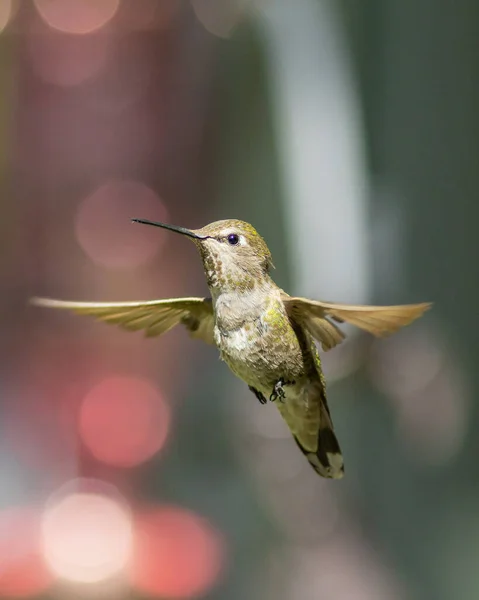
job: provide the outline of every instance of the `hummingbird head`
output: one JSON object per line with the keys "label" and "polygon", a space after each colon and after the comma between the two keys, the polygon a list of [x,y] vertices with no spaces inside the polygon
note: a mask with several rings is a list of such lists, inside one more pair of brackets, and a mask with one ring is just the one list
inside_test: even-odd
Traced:
{"label": "hummingbird head", "polygon": [[133,219],[133,221],[168,229],[189,237],[196,244],[202,259],[208,286],[216,292],[250,290],[267,277],[272,264],[271,254],[264,240],[251,225],[243,221],[233,219],[217,221],[196,230],[190,230],[180,227],[139,219]]}

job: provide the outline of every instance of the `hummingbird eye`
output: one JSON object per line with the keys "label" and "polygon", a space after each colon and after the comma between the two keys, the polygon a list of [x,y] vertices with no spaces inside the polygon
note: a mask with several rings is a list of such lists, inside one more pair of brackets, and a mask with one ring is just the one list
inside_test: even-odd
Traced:
{"label": "hummingbird eye", "polygon": [[236,234],[229,234],[227,238],[228,243],[231,245],[237,245],[239,241],[239,236]]}

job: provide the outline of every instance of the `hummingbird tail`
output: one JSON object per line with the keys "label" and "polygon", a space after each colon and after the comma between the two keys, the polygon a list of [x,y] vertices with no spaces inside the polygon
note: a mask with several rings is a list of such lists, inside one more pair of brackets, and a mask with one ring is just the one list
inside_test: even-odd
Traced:
{"label": "hummingbird tail", "polygon": [[344,466],[343,459],[340,447],[334,431],[331,419],[325,398],[322,397],[320,407],[320,425],[318,433],[318,442],[316,452],[312,452],[303,447],[303,446],[297,437],[294,438],[297,444],[315,471],[321,476],[326,478],[341,479],[344,475]]}

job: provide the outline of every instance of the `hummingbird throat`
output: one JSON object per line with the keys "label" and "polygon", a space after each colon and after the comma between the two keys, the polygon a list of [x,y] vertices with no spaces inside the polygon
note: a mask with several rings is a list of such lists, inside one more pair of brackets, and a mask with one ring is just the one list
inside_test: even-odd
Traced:
{"label": "hummingbird throat", "polygon": [[207,284],[211,291],[213,297],[216,297],[222,293],[228,292],[239,293],[249,293],[264,282],[265,274],[260,272],[256,273],[254,269],[246,268],[239,260],[235,260],[231,255],[220,253],[219,249],[210,247],[204,243],[198,244],[204,268]]}

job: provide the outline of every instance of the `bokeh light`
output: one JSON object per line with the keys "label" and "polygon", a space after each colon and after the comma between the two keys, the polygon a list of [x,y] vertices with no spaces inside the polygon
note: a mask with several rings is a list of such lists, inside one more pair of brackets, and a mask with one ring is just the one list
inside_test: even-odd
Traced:
{"label": "bokeh light", "polygon": [[90,451],[98,460],[111,465],[122,467],[131,467],[147,460],[160,450],[164,444],[168,434],[170,423],[170,410],[159,390],[146,381],[138,378],[112,377],[104,380],[92,389],[84,399],[80,410],[79,427],[81,438]]}
{"label": "bokeh light", "polygon": [[118,9],[120,3],[119,0],[34,0],[38,12],[42,18],[51,28],[72,34],[85,34],[99,29],[112,19]]}
{"label": "bokeh light", "polygon": [[192,598],[203,594],[216,584],[223,569],[225,560],[225,548],[222,538],[209,522],[193,513],[178,507],[164,507],[149,510],[138,516],[135,531],[135,547],[131,570],[131,582],[142,593],[175,599]]}
{"label": "bokeh light", "polygon": [[10,19],[12,12],[12,0],[2,0],[0,3],[0,33],[6,27]]}
{"label": "bokeh light", "polygon": [[101,71],[106,61],[109,40],[107,36],[103,35],[73,36],[60,32],[53,32],[46,34],[28,36],[27,40],[31,63],[37,75],[46,82],[62,86],[73,86],[78,85],[92,78]]}
{"label": "bokeh light", "polygon": [[131,516],[125,504],[119,499],[119,495],[111,492],[107,495],[99,490],[109,490],[110,486],[98,482],[97,491],[67,491],[77,487],[83,487],[80,480],[63,488],[53,496],[48,504],[42,519],[42,533],[44,553],[48,564],[53,572],[60,577],[73,582],[91,583],[107,580],[118,574],[126,565],[130,557],[132,544]]}
{"label": "bokeh light", "polygon": [[207,31],[219,37],[225,38],[229,36],[243,14],[247,4],[251,4],[251,0],[227,0],[220,2],[213,2],[210,0],[190,0],[193,9],[198,19]]}
{"label": "bokeh light", "polygon": [[52,580],[52,576],[46,566],[41,554],[40,531],[40,513],[33,508],[17,506],[0,511],[0,595],[4,597],[24,598],[37,595],[45,591],[49,586]]}
{"label": "bokeh light", "polygon": [[76,236],[83,250],[97,264],[110,268],[130,268],[138,266],[152,258],[165,240],[164,232],[156,228],[140,226],[131,223],[132,218],[149,218],[153,220],[168,221],[167,209],[152,189],[140,182],[126,181],[112,181],[103,185],[82,201],[78,211],[75,224]]}

